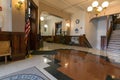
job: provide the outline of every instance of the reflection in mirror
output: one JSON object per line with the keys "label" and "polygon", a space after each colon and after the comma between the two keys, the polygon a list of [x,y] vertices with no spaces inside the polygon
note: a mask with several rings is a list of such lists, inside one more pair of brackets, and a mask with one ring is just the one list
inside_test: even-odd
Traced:
{"label": "reflection in mirror", "polygon": [[[66,31],[67,32],[67,28],[65,23],[66,21],[63,18],[57,17],[53,15],[51,15],[47,13],[43,13],[41,14],[40,19],[41,20],[41,36],[55,36],[55,35],[63,35],[63,33],[64,33],[64,35],[67,35]],[[67,25],[67,26],[69,26]],[[65,32],[65,33],[64,32]]]}

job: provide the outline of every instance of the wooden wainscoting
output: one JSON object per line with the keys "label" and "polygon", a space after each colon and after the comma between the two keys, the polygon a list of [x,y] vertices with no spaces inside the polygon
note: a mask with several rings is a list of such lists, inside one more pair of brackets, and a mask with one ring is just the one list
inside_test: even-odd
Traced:
{"label": "wooden wainscoting", "polygon": [[12,51],[12,60],[15,60],[24,59],[26,54],[26,47],[24,41],[24,33],[20,32],[12,32],[11,38],[12,40],[11,41],[12,45],[11,43]]}
{"label": "wooden wainscoting", "polygon": [[[66,44],[71,45],[75,45],[79,46],[84,47],[92,48],[91,44],[90,44],[85,35],[77,36],[62,36],[58,35],[60,36],[56,35],[58,36],[42,36],[43,41],[51,42],[58,43]],[[78,40],[78,44],[71,42],[71,38],[73,38],[73,37],[77,39]]]}
{"label": "wooden wainscoting", "polygon": [[11,39],[11,33],[9,32],[0,32],[0,41],[10,41]]}
{"label": "wooden wainscoting", "polygon": [[11,59],[13,60],[17,60],[24,59],[26,54],[26,47],[24,43],[24,32],[0,32],[0,41],[8,41],[9,40],[10,41],[11,49]]}

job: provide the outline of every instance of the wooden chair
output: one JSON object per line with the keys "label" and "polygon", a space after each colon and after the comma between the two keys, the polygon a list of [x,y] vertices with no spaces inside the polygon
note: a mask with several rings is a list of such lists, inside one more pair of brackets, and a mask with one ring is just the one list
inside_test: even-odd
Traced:
{"label": "wooden chair", "polygon": [[4,56],[5,58],[5,63],[7,63],[7,56],[10,56],[11,54],[11,52],[10,41],[0,41],[0,57]]}

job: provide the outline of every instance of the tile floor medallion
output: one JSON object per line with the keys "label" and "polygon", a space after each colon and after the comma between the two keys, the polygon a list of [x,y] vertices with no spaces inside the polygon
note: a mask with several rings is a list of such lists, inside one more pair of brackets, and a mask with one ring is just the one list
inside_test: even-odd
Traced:
{"label": "tile floor medallion", "polygon": [[49,78],[44,75],[41,71],[38,71],[40,70],[35,67],[31,67],[31,68],[24,69],[24,70],[13,73],[10,74],[2,77],[1,76],[0,80],[51,80]]}

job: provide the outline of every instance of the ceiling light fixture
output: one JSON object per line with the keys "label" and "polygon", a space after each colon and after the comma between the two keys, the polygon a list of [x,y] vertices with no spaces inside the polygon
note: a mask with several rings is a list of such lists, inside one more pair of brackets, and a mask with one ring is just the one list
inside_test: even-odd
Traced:
{"label": "ceiling light fixture", "polygon": [[89,12],[93,12],[97,17],[98,13],[101,13],[99,12],[103,11],[103,9],[105,9],[109,6],[109,2],[108,1],[104,1],[101,5],[102,6],[99,6],[99,2],[97,0],[93,2],[92,5],[87,8],[88,13]]}

